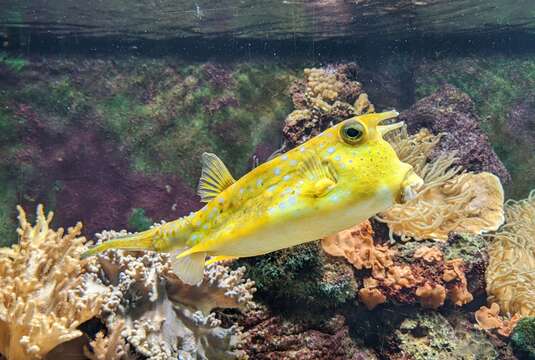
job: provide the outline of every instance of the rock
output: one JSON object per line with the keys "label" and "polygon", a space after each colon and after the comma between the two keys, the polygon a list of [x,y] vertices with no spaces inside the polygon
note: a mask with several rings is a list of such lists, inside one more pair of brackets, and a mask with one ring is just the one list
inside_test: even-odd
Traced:
{"label": "rock", "polygon": [[497,175],[503,183],[507,183],[511,180],[511,176],[492,148],[488,138],[480,128],[480,120],[476,114],[474,104],[470,97],[453,86],[445,85],[439,91],[419,101],[409,109],[400,115],[400,119],[406,122],[411,133],[417,132],[420,128],[425,127],[436,133],[445,133],[444,137],[431,155],[432,159],[438,157],[441,153],[456,151],[459,157],[458,164],[471,171],[479,172],[486,171]]}
{"label": "rock", "polygon": [[319,326],[311,327],[305,319],[287,319],[271,314],[267,309],[262,309],[249,313],[240,325],[244,327],[243,338],[241,345],[250,358],[259,360],[268,359],[295,360],[299,359],[316,360],[372,360],[379,359],[373,352],[362,347],[349,335],[349,330],[344,317],[340,315],[335,316]]}

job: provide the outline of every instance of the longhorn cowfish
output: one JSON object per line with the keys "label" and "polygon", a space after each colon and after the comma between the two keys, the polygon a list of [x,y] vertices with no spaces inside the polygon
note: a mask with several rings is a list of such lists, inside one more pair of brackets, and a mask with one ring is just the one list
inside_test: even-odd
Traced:
{"label": "longhorn cowfish", "polygon": [[226,259],[256,256],[316,240],[353,226],[401,201],[423,182],[414,172],[409,164],[401,162],[391,145],[382,138],[388,132],[401,127],[402,123],[380,125],[381,121],[394,118],[399,114],[395,111],[357,116],[339,123],[299,146],[258,166],[238,180],[234,179],[221,160],[213,154],[204,153],[202,157],[202,172],[197,193],[206,204],[202,209],[189,215],[142,232],[104,242],[86,251],[82,258],[110,249],[150,250],[160,252],[170,252],[172,267],[180,279],[189,284],[198,284],[203,278],[205,264]]}

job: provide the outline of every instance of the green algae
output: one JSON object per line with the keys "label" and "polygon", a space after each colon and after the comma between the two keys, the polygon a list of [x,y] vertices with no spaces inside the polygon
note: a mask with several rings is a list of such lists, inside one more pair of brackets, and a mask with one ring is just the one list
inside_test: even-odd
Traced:
{"label": "green algae", "polygon": [[130,214],[128,221],[128,229],[135,232],[139,232],[147,230],[155,223],[150,217],[146,216],[144,208],[133,208]]}
{"label": "green algae", "polygon": [[[344,273],[343,262],[329,262],[316,243],[312,243],[298,246],[262,256],[239,261],[239,265],[246,265],[247,269],[246,276],[254,281],[257,289],[259,298],[280,310],[285,311],[292,309],[298,312],[309,312],[333,309],[342,306],[356,297],[356,288],[351,267]],[[332,273],[335,277],[330,276]]]}
{"label": "green algae", "polygon": [[25,58],[17,56],[14,56],[2,51],[0,51],[0,65],[4,65],[10,70],[16,73],[20,72],[28,65],[28,61]]}
{"label": "green algae", "polygon": [[[4,185],[0,187],[0,247],[9,246],[17,242],[17,238],[16,232],[17,224],[15,220],[16,214],[17,195],[15,190],[10,181],[0,174],[0,182]],[[4,186],[6,185],[12,185],[10,186]]]}
{"label": "green algae", "polygon": [[[200,156],[205,151],[214,152],[223,159],[237,176],[243,174],[249,166],[248,161],[257,144],[277,136],[281,121],[290,109],[290,102],[284,91],[293,79],[291,70],[280,67],[257,65],[239,65],[227,70],[230,76],[229,87],[222,89],[212,84],[202,72],[203,63],[170,70],[166,68],[159,70],[172,74],[157,85],[149,101],[141,101],[132,95],[139,84],[157,84],[157,76],[153,68],[149,72],[132,75],[138,80],[125,83],[107,100],[96,105],[96,111],[101,119],[102,127],[116,138],[130,153],[134,168],[145,173],[158,173],[179,174],[191,186],[195,186],[200,172]],[[118,81],[112,78],[111,82]]]}
{"label": "green algae", "polygon": [[511,337],[511,341],[513,348],[520,359],[533,360],[535,359],[535,317],[525,317],[519,321],[513,330]]}

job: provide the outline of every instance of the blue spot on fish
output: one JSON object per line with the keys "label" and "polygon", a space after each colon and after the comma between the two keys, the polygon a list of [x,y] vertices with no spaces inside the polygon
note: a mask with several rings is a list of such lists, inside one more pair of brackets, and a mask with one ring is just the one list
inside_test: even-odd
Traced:
{"label": "blue spot on fish", "polygon": [[335,158],[336,161],[340,161],[341,160],[341,156],[339,155],[338,154]]}
{"label": "blue spot on fish", "polygon": [[269,192],[273,192],[276,188],[278,186],[275,185],[273,185],[269,187],[268,190]]}
{"label": "blue spot on fish", "polygon": [[334,153],[335,149],[334,147],[329,147],[327,150],[328,153],[330,154]]}
{"label": "blue spot on fish", "polygon": [[277,168],[274,169],[275,176],[276,174],[277,176],[281,174],[281,169],[277,167]]}
{"label": "blue spot on fish", "polygon": [[194,241],[198,239],[200,237],[196,234],[194,234],[189,238],[193,241]]}
{"label": "blue spot on fish", "polygon": [[287,205],[283,202],[282,201],[279,205],[280,210],[281,209],[284,209],[286,206]]}
{"label": "blue spot on fish", "polygon": [[297,165],[297,160],[293,159],[291,160],[290,161],[290,165],[294,166]]}
{"label": "blue spot on fish", "polygon": [[256,181],[258,182],[256,183],[258,187],[262,186],[263,185],[263,181],[264,180],[260,179]]}
{"label": "blue spot on fish", "polygon": [[287,160],[288,158],[289,157],[285,154],[281,156],[282,161],[283,160]]}
{"label": "blue spot on fish", "polygon": [[295,196],[291,196],[288,200],[288,203],[291,205],[295,205],[297,202],[297,200]]}
{"label": "blue spot on fish", "polygon": [[287,181],[292,177],[289,175],[285,175],[283,178],[283,180]]}
{"label": "blue spot on fish", "polygon": [[224,198],[220,197],[218,200],[219,203],[223,203],[224,202]]}

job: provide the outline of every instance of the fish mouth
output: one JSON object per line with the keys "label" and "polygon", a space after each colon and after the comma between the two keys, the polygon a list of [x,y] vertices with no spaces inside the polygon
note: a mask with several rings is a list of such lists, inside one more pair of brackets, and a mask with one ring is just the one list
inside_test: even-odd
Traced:
{"label": "fish mouth", "polygon": [[403,180],[400,188],[401,190],[399,198],[399,203],[402,204],[406,203],[411,200],[414,199],[424,184],[423,179],[415,173],[414,169],[409,165],[410,167],[408,171],[407,171]]}

